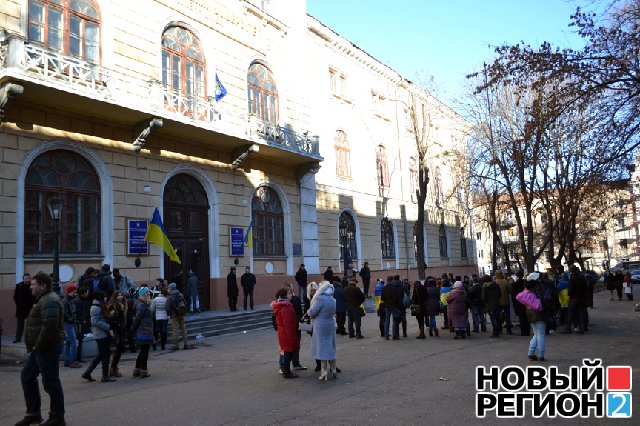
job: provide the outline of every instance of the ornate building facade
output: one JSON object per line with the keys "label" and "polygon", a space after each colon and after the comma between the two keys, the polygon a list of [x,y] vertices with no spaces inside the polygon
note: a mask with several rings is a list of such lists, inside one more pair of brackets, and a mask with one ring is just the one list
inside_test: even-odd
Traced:
{"label": "ornate building facade", "polygon": [[[192,269],[201,280],[201,298],[208,309],[222,309],[226,303],[226,275],[236,258],[240,267],[249,266],[258,277],[257,303],[270,302],[276,288],[291,279],[299,264],[304,263],[312,277],[329,265],[340,271],[345,251],[358,267],[366,260],[380,277],[401,269],[415,275],[414,225],[417,215],[412,190],[416,177],[415,152],[401,100],[410,92],[420,93],[426,106],[441,111],[438,127],[442,145],[462,147],[464,122],[453,111],[307,14],[305,1],[262,2],[237,0],[198,1],[7,0],[0,5],[0,254],[0,302],[3,320],[10,320],[12,289],[24,272],[50,271],[55,235],[47,204],[54,197],[64,201],[60,221],[60,278],[63,284],[77,279],[87,267],[109,263],[137,282],[151,282],[160,275],[178,281]],[[472,270],[475,258],[466,203],[436,199],[453,186],[443,162],[433,186],[425,230],[429,268]],[[145,254],[137,251],[133,226],[147,221],[158,207],[167,233],[182,262],[172,262],[153,244]],[[238,246],[231,243],[238,228],[251,236]],[[346,241],[339,238],[341,227],[347,230]]]}

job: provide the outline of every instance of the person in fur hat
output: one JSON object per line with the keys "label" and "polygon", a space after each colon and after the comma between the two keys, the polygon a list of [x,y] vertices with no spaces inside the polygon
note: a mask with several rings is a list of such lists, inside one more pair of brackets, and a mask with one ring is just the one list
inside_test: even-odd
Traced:
{"label": "person in fur hat", "polygon": [[337,373],[336,364],[336,327],[334,318],[336,307],[336,303],[333,294],[334,290],[333,285],[326,281],[322,281],[317,291],[311,300],[310,307],[307,313],[313,320],[312,327],[312,338],[310,352],[311,357],[321,361],[321,371],[320,380],[328,380],[329,372],[329,367],[332,376],[335,378]]}

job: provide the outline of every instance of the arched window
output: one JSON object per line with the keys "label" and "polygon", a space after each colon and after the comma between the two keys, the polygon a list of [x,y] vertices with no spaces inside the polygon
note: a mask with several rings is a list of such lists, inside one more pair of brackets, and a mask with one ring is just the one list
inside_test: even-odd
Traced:
{"label": "arched window", "polygon": [[381,243],[382,259],[395,259],[395,249],[394,238],[393,225],[391,221],[387,218],[383,218],[381,222]]}
{"label": "arched window", "polygon": [[170,91],[188,98],[199,98],[204,99],[206,95],[205,60],[200,42],[189,29],[178,26],[169,26],[162,35],[162,84]]}
{"label": "arched window", "polygon": [[335,137],[336,168],[336,175],[340,177],[347,178],[351,178],[350,157],[350,149],[346,133],[341,130],[337,130]]}
{"label": "arched window", "polygon": [[441,224],[439,230],[439,245],[440,255],[443,259],[448,257],[448,253],[446,229],[444,224]]}
{"label": "arched window", "polygon": [[378,145],[376,153],[377,177],[379,187],[383,187],[387,188],[390,186],[386,152],[384,146]]}
{"label": "arched window", "polygon": [[463,226],[460,230],[460,243],[461,257],[464,258],[468,257],[467,254],[467,241],[465,235],[465,230]]}
{"label": "arched window", "polygon": [[356,241],[356,228],[354,219],[349,212],[343,211],[339,218],[339,222],[340,236],[345,228],[346,232],[345,237],[340,237],[339,239],[341,260],[344,260],[346,254],[347,259],[353,260],[358,258],[358,251]]}
{"label": "arched window", "polygon": [[248,112],[255,115],[262,120],[274,124],[278,124],[278,95],[276,87],[271,71],[263,64],[256,62],[249,67],[247,78],[248,84]]}
{"label": "arched window", "polygon": [[47,207],[48,200],[56,195],[63,200],[62,214],[60,220],[60,254],[100,254],[100,238],[101,204],[100,183],[95,170],[85,159],[73,152],[64,150],[51,150],[37,157],[30,165],[25,179],[25,228],[24,226],[25,255],[49,255],[53,253],[54,239],[54,224]]}
{"label": "arched window", "polygon": [[92,0],[29,0],[28,23],[28,37],[31,42],[39,43],[50,49],[94,63],[100,63],[100,13],[96,2]]}
{"label": "arched window", "polygon": [[257,189],[252,201],[253,241],[253,251],[255,256],[285,256],[284,243],[284,220],[281,202],[275,191],[267,186],[262,186]]}

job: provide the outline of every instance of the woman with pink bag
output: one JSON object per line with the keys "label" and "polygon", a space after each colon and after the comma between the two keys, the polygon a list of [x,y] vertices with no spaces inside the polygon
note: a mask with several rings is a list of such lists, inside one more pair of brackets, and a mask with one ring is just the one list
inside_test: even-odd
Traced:
{"label": "woman with pink bag", "polygon": [[[524,305],[526,310],[526,315],[531,327],[533,334],[529,345],[528,358],[533,361],[544,361],[545,349],[545,338],[547,314],[542,303],[542,298],[538,291],[538,287],[540,275],[537,271],[527,275],[526,289],[517,295],[517,301]],[[536,356],[536,348],[538,351],[539,356]]]}

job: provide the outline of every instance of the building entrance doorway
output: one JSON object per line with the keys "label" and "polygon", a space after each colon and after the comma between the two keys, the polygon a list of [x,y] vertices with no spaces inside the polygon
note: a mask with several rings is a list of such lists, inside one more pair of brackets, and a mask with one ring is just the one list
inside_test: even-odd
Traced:
{"label": "building entrance doorway", "polygon": [[190,270],[199,278],[199,290],[200,310],[209,310],[210,286],[210,268],[208,246],[208,225],[209,205],[206,192],[201,184],[193,177],[187,174],[177,174],[167,182],[164,192],[164,222],[166,233],[182,263],[172,262],[166,254],[164,258],[165,276],[171,282],[175,282],[182,293],[187,297],[187,279]]}

